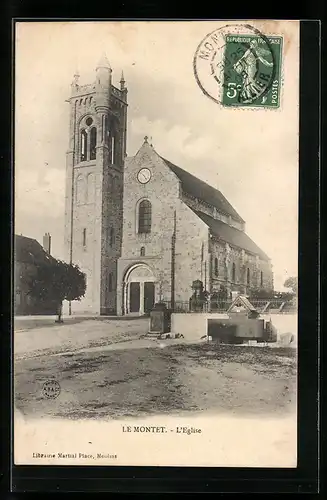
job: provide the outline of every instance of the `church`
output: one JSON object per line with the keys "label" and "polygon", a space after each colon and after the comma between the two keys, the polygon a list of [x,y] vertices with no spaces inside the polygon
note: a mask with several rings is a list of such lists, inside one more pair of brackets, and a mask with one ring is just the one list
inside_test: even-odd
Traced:
{"label": "church", "polygon": [[180,303],[188,303],[193,281],[201,280],[206,291],[212,294],[223,288],[229,294],[233,291],[247,293],[252,289],[273,290],[273,273],[270,259],[245,232],[245,222],[221,192],[160,155],[146,137],[134,157],[126,157],[127,115],[127,93],[126,83],[122,74],[118,87],[112,84],[112,70],[106,56],[102,56],[95,70],[95,81],[87,85],[79,85],[79,75],[75,74],[71,87],[69,145],[67,153],[65,209],[65,261],[76,263],[87,276],[87,290],[84,298],[71,304],[72,313],[111,315],[146,314],[156,302],[164,302],[173,308]]}

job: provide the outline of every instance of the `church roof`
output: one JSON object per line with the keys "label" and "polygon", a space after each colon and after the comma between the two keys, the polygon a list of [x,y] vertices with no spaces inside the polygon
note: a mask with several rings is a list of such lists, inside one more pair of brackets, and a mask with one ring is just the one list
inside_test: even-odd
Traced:
{"label": "church roof", "polygon": [[253,254],[258,255],[264,260],[269,260],[269,258],[256,244],[245,232],[232,227],[225,223],[199,211],[193,210],[199,218],[209,226],[210,230],[213,235],[226,242],[234,246],[238,247],[247,251]]}
{"label": "church roof", "polygon": [[54,258],[46,252],[40,243],[36,240],[32,238],[27,237],[20,235],[15,235],[14,251],[15,261],[18,262],[22,262],[37,265],[43,263],[48,262]]}
{"label": "church roof", "polygon": [[220,191],[214,188],[198,178],[162,157],[161,157],[169,168],[175,173],[182,183],[182,188],[186,193],[207,203],[215,207],[224,214],[230,215],[239,222],[243,223],[244,221]]}

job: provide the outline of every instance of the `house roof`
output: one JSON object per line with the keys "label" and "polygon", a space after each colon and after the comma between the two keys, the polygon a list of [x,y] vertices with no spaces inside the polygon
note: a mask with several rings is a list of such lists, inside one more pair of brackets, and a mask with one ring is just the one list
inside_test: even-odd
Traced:
{"label": "house roof", "polygon": [[14,251],[15,261],[18,262],[22,262],[32,264],[39,264],[43,263],[48,262],[53,259],[44,249],[40,243],[36,240],[32,238],[27,237],[20,235],[15,235]]}
{"label": "house roof", "polygon": [[227,311],[227,313],[233,312],[239,307],[244,307],[246,311],[251,312],[256,311],[255,307],[253,306],[249,300],[244,296],[240,295],[235,298],[230,306]]}
{"label": "house roof", "polygon": [[166,164],[178,177],[182,184],[182,188],[186,193],[207,203],[215,207],[221,212],[231,216],[236,220],[243,223],[244,221],[220,191],[214,188],[198,178],[162,157],[161,158]]}
{"label": "house roof", "polygon": [[218,238],[232,245],[243,249],[253,254],[258,255],[264,260],[269,260],[269,258],[256,244],[245,232],[232,227],[225,223],[219,220],[214,219],[208,215],[198,211],[193,210],[199,218],[203,220],[207,225],[210,229],[211,233]]}

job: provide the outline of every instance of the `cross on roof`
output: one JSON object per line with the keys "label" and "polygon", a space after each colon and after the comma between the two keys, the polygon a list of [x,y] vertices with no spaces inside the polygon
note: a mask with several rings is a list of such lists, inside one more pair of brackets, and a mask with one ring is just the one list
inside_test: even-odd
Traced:
{"label": "cross on roof", "polygon": [[144,142],[148,142],[148,137],[147,134],[144,138]]}

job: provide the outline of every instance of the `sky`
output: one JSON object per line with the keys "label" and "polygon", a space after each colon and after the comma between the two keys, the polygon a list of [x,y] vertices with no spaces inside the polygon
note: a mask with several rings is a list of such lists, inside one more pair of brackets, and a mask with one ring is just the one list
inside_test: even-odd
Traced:
{"label": "sky", "polygon": [[282,290],[285,278],[297,275],[298,246],[298,158],[299,44],[298,21],[246,21],[264,33],[284,36],[281,106],[278,110],[225,108],[203,94],[195,79],[193,71],[193,59],[197,46],[208,33],[228,23],[222,21],[154,22],[102,22],[23,22],[16,24],[15,97],[15,232],[42,241],[43,234],[48,231],[52,237],[52,255],[63,259],[65,175],[68,140],[70,87],[75,71],[79,72],[81,85],[93,82],[95,78],[95,66],[105,52],[113,70],[113,82],[117,87],[123,69],[128,91],[128,118],[127,155],[134,155],[141,146],[146,135],[152,138],[153,147],[158,153],[221,191],[246,222],[246,232],[272,259],[275,289]]}

